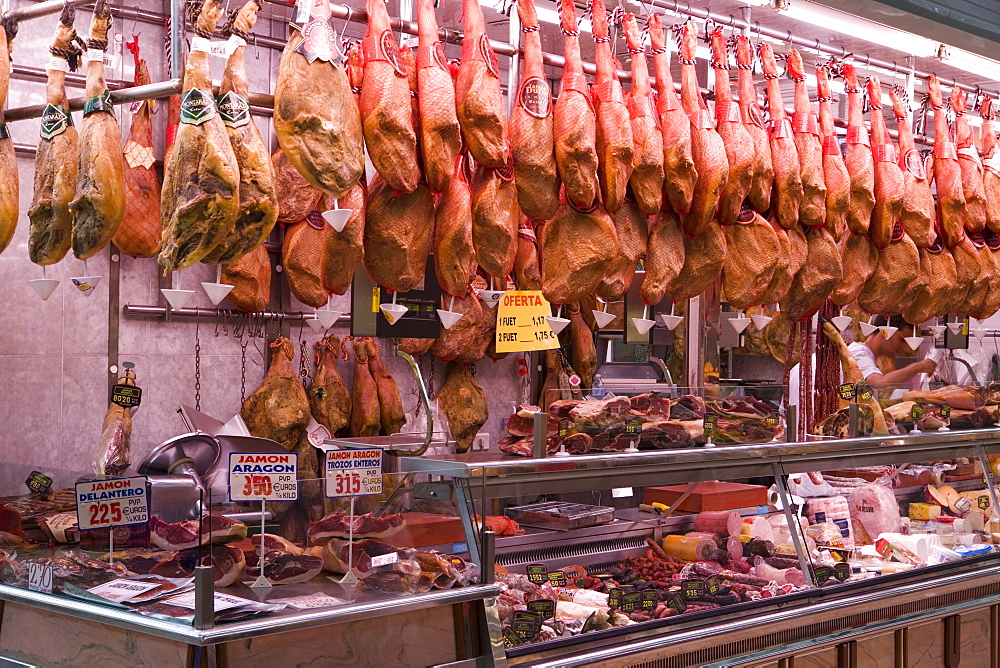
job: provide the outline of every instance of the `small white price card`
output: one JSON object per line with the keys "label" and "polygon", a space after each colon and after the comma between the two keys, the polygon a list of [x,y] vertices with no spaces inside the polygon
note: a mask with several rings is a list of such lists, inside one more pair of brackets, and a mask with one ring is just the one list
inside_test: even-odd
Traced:
{"label": "small white price card", "polygon": [[231,501],[293,501],[297,499],[297,453],[231,453],[229,461],[229,489]]}
{"label": "small white price card", "polygon": [[382,449],[348,449],[328,451],[326,461],[326,496],[330,498],[359,496],[381,494],[383,490],[382,472],[383,460],[383,453]]}
{"label": "small white price card", "polygon": [[79,530],[86,530],[144,523],[148,521],[148,506],[147,479],[144,475],[139,477],[119,478],[82,482],[75,485]]}
{"label": "small white price card", "polygon": [[[214,611],[217,612],[228,609],[248,605],[254,605],[254,602],[248,599],[215,592],[214,597]],[[196,606],[194,590],[180,595],[164,599],[162,603],[194,610]]]}
{"label": "small white price card", "polygon": [[304,610],[331,607],[343,603],[343,600],[321,593],[293,598],[272,600],[269,602],[276,603],[283,603],[293,608]]}
{"label": "small white price card", "polygon": [[375,556],[371,558],[371,567],[374,568],[391,565],[398,562],[398,554],[395,552],[391,552],[386,554]]}
{"label": "small white price card", "polygon": [[53,590],[53,567],[49,564],[33,562],[28,562],[28,585],[30,590],[51,594]]}
{"label": "small white price card", "polygon": [[120,603],[125,602],[150,590],[158,587],[160,583],[156,582],[148,582],[122,579],[124,580],[114,580],[89,589],[90,593],[95,594],[113,602]]}

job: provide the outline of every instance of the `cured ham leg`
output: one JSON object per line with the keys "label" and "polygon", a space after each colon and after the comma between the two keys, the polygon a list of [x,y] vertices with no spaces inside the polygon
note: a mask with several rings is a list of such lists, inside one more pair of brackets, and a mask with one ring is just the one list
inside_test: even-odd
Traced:
{"label": "cured ham leg", "polygon": [[607,14],[603,0],[593,0],[590,5],[595,46],[596,74],[593,95],[597,121],[598,177],[603,205],[609,214],[614,214],[622,205],[633,167],[633,138],[629,111],[624,102],[624,94],[618,77],[615,59],[611,51]]}
{"label": "cured ham leg", "polygon": [[479,165],[489,168],[500,169],[507,163],[508,143],[504,102],[499,75],[498,60],[488,39],[484,17],[478,0],[462,0],[464,30],[461,61],[456,82],[457,112],[463,138],[467,148]]}
{"label": "cured ham leg", "polygon": [[979,111],[983,119],[982,138],[984,165],[984,190],[986,198],[986,222],[988,227],[995,232],[1000,231],[1000,154],[997,150],[997,139],[994,121],[995,117],[994,102],[993,98],[985,98]]}
{"label": "cured ham leg", "polygon": [[916,147],[908,117],[909,111],[906,98],[901,88],[893,86],[889,91],[898,131],[899,147],[899,165],[903,174],[904,186],[902,204],[899,214],[899,220],[910,237],[919,248],[929,248],[936,243],[937,235],[934,229],[935,205],[924,161]]}
{"label": "cured ham leg", "polygon": [[803,191],[798,154],[794,140],[791,126],[786,116],[780,86],[775,58],[771,46],[763,42],[760,47],[760,59],[766,81],[769,113],[769,137],[774,175],[774,188],[775,196],[772,204],[777,222],[788,231],[794,228],[799,224],[799,209],[802,201]]}
{"label": "cured ham leg", "polygon": [[634,202],[627,201],[611,216],[615,225],[617,240],[617,251],[612,261],[608,272],[597,289],[597,295],[608,301],[616,301],[621,299],[630,286],[635,276],[638,262],[647,250],[648,221]]}
{"label": "cured ham leg", "polygon": [[443,48],[438,35],[438,28],[434,12],[434,0],[420,0],[417,4],[418,46],[416,59],[421,152],[424,170],[429,189],[435,193],[445,192],[452,177],[452,172],[462,144],[461,131],[457,115],[454,83],[443,54]]}
{"label": "cured ham leg", "polygon": [[479,167],[472,178],[472,236],[476,258],[481,269],[501,282],[513,269],[517,248],[517,232],[520,219],[516,187],[511,177],[511,170],[496,170]]}
{"label": "cured ham leg", "polygon": [[733,101],[730,85],[728,56],[725,40],[720,26],[713,31],[711,38],[712,66],[715,72],[716,116],[718,134],[722,139],[725,147],[729,169],[728,178],[720,196],[718,218],[721,225],[731,225],[736,222],[753,181],[756,162],[753,139],[743,122],[739,105]]}
{"label": "cured ham leg", "polygon": [[519,290],[541,290],[540,266],[539,262],[536,233],[530,220],[523,215],[518,229],[517,251],[514,269],[514,279]]}
{"label": "cured ham leg", "polygon": [[457,162],[447,190],[443,196],[438,199],[435,210],[434,249],[435,272],[441,289],[448,294],[462,297],[466,295],[470,281],[477,268],[477,260],[473,240],[472,192],[468,177],[468,158],[462,155]]}
{"label": "cured ham leg", "polygon": [[73,25],[75,10],[68,6],[63,9],[50,50],[52,57],[47,65],[46,106],[42,116],[41,138],[36,155],[32,203],[28,213],[30,224],[28,248],[30,261],[40,265],[54,265],[63,258],[71,246],[73,217],[69,206],[76,193],[78,131],[73,125],[65,90],[65,73],[76,69],[80,52],[73,45],[76,35]]}
{"label": "cured ham leg", "polygon": [[343,230],[339,233],[331,228],[326,235],[323,256],[322,278],[324,287],[328,292],[339,295],[345,294],[352,284],[357,266],[362,261],[364,253],[363,241],[367,208],[367,191],[363,183],[359,182],[337,203],[341,209],[348,209],[352,212]]}
{"label": "cured ham leg", "polygon": [[658,304],[672,287],[685,264],[685,241],[679,220],[672,210],[666,209],[652,219],[647,243],[644,280],[641,289],[641,295],[645,304]]}
{"label": "cured ham leg", "polygon": [[962,181],[962,172],[955,145],[952,141],[945,111],[945,105],[938,79],[933,75],[928,78],[928,87],[931,107],[934,112],[935,135],[936,139],[933,149],[933,158],[930,162],[931,167],[928,171],[932,174],[935,186],[937,205],[937,217],[945,245],[950,248],[954,248],[961,243],[965,235],[966,223],[964,187]]}
{"label": "cured ham leg", "polygon": [[869,235],[875,245],[881,250],[887,249],[893,234],[893,228],[900,214],[904,193],[904,183],[902,171],[897,163],[895,146],[888,134],[882,113],[881,89],[878,77],[869,77],[867,84],[871,124],[871,141],[875,172],[875,204],[870,222]]}
{"label": "cured ham leg", "polygon": [[912,300],[922,282],[926,282],[926,278],[919,273],[920,261],[918,250],[898,222],[894,227],[890,244],[880,252],[876,269],[858,296],[858,304],[866,313],[889,315],[901,314],[904,309]]}
{"label": "cured ham leg", "polygon": [[553,304],[566,304],[579,301],[594,292],[608,272],[617,249],[617,241],[614,223],[600,205],[589,213],[582,212],[569,205],[563,205],[552,220],[541,226],[540,243],[541,273],[542,290],[546,300]]}
{"label": "cured ham leg", "polygon": [[789,54],[787,65],[788,74],[795,84],[794,109],[792,124],[794,142],[798,156],[802,186],[802,197],[799,210],[799,222],[806,227],[817,227],[825,224],[827,191],[823,169],[823,155],[816,115],[812,110],[806,85],[805,70],[799,50],[792,49]]}
{"label": "cured ham leg", "polygon": [[688,21],[683,27],[680,37],[681,89],[681,103],[691,122],[692,154],[698,173],[698,177],[690,210],[682,218],[682,224],[686,235],[692,238],[696,237],[706,230],[713,220],[720,197],[728,181],[729,167],[725,146],[717,131],[699,87],[695,66],[695,54],[697,31],[692,21]]}
{"label": "cured ham leg", "polygon": [[845,163],[851,179],[850,206],[847,219],[848,226],[854,234],[867,234],[873,209],[875,205],[875,170],[870,141],[864,124],[863,115],[862,91],[853,65],[846,63],[842,67],[848,101],[848,123],[846,143]]}
{"label": "cured ham leg", "polygon": [[380,353],[377,343],[372,337],[365,341],[369,369],[376,387],[379,406],[381,432],[384,436],[400,433],[406,421],[397,384],[385,367],[380,357]]}
{"label": "cured ham leg", "polygon": [[753,210],[746,208],[735,224],[723,227],[726,240],[727,253],[722,275],[723,293],[733,309],[743,309],[759,305],[774,276],[780,242],[770,223]]}
{"label": "cured ham leg", "polygon": [[829,65],[816,67],[819,113],[819,127],[821,139],[824,182],[826,186],[826,227],[838,245],[844,238],[850,201],[850,177],[840,147],[835,128],[829,79]]}
{"label": "cured ham leg", "polygon": [[445,383],[437,394],[438,402],[448,422],[450,435],[455,442],[456,452],[461,453],[468,451],[474,441],[476,435],[489,417],[488,404],[483,390],[475,381],[467,365],[456,363],[450,365]]}
{"label": "cured ham leg", "polygon": [[[857,363],[836,327],[831,322],[823,322],[823,333],[836,347],[841,363],[844,383],[855,384],[864,380]],[[873,434],[878,435],[888,434],[888,428],[880,404],[872,397],[868,399],[859,399],[859,402],[869,407],[873,414]]]}
{"label": "cured ham leg", "polygon": [[560,0],[561,27],[564,37],[565,60],[559,94],[554,107],[554,128],[555,154],[558,173],[564,185],[566,198],[575,206],[584,210],[591,210],[598,198],[598,158],[596,144],[596,117],[586,78],[583,72],[580,50],[578,25],[573,0]]}
{"label": "cured ham leg", "polygon": [[919,272],[928,279],[926,284],[915,290],[911,301],[903,310],[902,315],[907,322],[917,326],[947,311],[956,288],[957,280],[957,269],[953,255],[936,240],[931,247],[919,249],[920,261]]}
{"label": "cured ham leg", "polygon": [[406,292],[423,282],[428,256],[432,247],[434,211],[433,195],[421,184],[410,194],[399,194],[381,178],[377,177],[372,184],[369,194],[364,231],[364,265],[373,280],[395,292]]}
{"label": "cured ham leg", "polygon": [[208,41],[222,14],[222,9],[216,0],[206,0],[203,5],[194,5],[192,11],[192,22],[196,24],[196,33],[186,65],[180,123],[175,142],[166,158],[161,203],[161,212],[164,225],[159,262],[166,270],[175,271],[191,266],[211,252],[232,230],[239,211],[239,168],[223,122],[216,108],[212,88]]}
{"label": "cured ham leg", "polygon": [[378,436],[380,428],[380,412],[378,391],[369,367],[366,341],[359,340],[352,343],[354,355],[352,402],[352,409],[350,425],[351,435],[355,437],[368,436]]}
{"label": "cured ham leg", "polygon": [[646,54],[634,14],[625,14],[623,22],[629,52],[631,56],[632,80],[631,90],[626,95],[626,102],[631,118],[633,146],[633,170],[629,182],[639,210],[646,216],[658,214],[663,202],[664,166],[664,146],[655,110],[655,104],[650,85]]}
{"label": "cured ham leg", "polygon": [[986,223],[986,198],[983,182],[983,167],[979,152],[976,146],[972,128],[967,117],[967,97],[965,92],[957,86],[952,89],[951,98],[951,106],[955,116],[955,141],[960,169],[965,200],[965,228],[967,232],[981,232]]}
{"label": "cured ham leg", "polygon": [[280,336],[271,345],[271,362],[263,382],[245,401],[241,413],[244,420],[252,435],[276,441],[289,451],[294,451],[308,424],[310,415],[308,398],[300,380],[292,365],[295,350],[292,342]]}
{"label": "cured ham leg", "polygon": [[19,212],[19,179],[13,141],[3,122],[2,110],[6,101],[9,83],[10,55],[13,40],[17,31],[17,23],[11,19],[3,23],[3,32],[0,36],[0,254],[9,245],[15,231]]}
{"label": "cured ham leg", "polygon": [[308,394],[310,409],[313,418],[327,429],[334,436],[349,425],[352,409],[352,398],[337,368],[337,359],[341,341],[335,336],[331,335],[323,338],[315,344],[316,350],[316,370]]}
{"label": "cured ham leg", "polygon": [[668,206],[679,216],[687,213],[691,208],[695,184],[699,180],[692,153],[691,125],[675,92],[668,58],[663,25],[659,14],[651,14],[648,23],[654,67],[656,91],[656,110],[659,120],[664,152],[664,206]]}
{"label": "cured ham leg", "polygon": [[741,119],[754,144],[754,156],[753,177],[748,195],[751,206],[761,214],[766,213],[770,207],[774,172],[768,134],[764,126],[762,114],[753,80],[753,54],[749,38],[739,34],[736,38],[736,59],[738,71],[739,93],[739,100]]}
{"label": "cured ham leg", "polygon": [[74,216],[73,231],[73,250],[76,257],[84,261],[94,256],[109,244],[121,224],[125,212],[124,167],[120,134],[104,75],[103,53],[108,44],[107,34],[112,22],[106,0],[99,0],[95,6],[87,42],[87,72],[85,92],[87,100],[79,137],[76,199],[69,205]]}
{"label": "cured ham leg", "polygon": [[864,233],[859,235],[849,233],[842,250],[843,279],[833,292],[831,296],[836,305],[845,306],[855,301],[869,279],[875,271],[878,263],[878,250]]}
{"label": "cured ham leg", "polygon": [[275,171],[267,148],[256,124],[251,117],[248,99],[249,89],[244,58],[247,38],[257,19],[257,13],[263,6],[263,0],[250,0],[233,15],[223,30],[223,34],[241,40],[227,62],[220,87],[219,111],[235,154],[240,173],[239,194],[239,211],[232,232],[202,260],[207,263],[223,263],[239,258],[264,241],[273,229],[278,215]]}
{"label": "cured ham leg", "polygon": [[790,320],[794,322],[811,316],[821,307],[843,278],[843,268],[839,248],[824,225],[803,228],[807,244],[806,262],[797,273],[786,297],[781,304],[783,310],[788,313]]}

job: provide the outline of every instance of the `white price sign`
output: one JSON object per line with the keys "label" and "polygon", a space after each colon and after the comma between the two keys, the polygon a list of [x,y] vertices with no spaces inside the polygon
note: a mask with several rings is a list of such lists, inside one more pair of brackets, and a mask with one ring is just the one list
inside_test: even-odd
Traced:
{"label": "white price sign", "polygon": [[297,499],[297,453],[231,453],[229,461],[229,493],[231,501],[293,501]]}
{"label": "white price sign", "polygon": [[28,585],[30,590],[51,594],[53,591],[53,567],[49,564],[33,562],[28,562]]}
{"label": "white price sign", "polygon": [[383,450],[377,449],[349,449],[328,451],[326,461],[326,496],[330,498],[359,496],[381,494],[383,490],[382,476]]}
{"label": "white price sign", "polygon": [[122,603],[158,587],[161,584],[157,582],[147,582],[123,579],[107,582],[89,589],[89,592],[102,597],[113,602]]}
{"label": "white price sign", "polygon": [[86,530],[144,523],[148,521],[148,506],[147,479],[144,475],[136,477],[108,479],[76,483],[75,488],[79,530]]}

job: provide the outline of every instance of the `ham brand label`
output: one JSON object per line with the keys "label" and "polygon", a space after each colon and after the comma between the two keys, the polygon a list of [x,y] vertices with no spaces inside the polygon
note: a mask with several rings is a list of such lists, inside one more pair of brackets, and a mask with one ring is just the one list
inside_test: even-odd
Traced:
{"label": "ham brand label", "polygon": [[230,453],[229,464],[229,496],[231,501],[293,501],[297,499],[297,453]]}
{"label": "ham brand label", "polygon": [[60,106],[52,104],[47,104],[42,113],[41,120],[40,137],[45,140],[50,140],[54,137],[66,131],[68,127],[73,125],[72,119],[70,113]]}
{"label": "ham brand label", "polygon": [[251,120],[249,103],[245,97],[234,91],[229,91],[218,98],[217,103],[220,117],[227,127],[237,128],[247,125]]}
{"label": "ham brand label", "polygon": [[917,149],[910,149],[905,155],[904,161],[906,168],[915,178],[923,180],[927,177],[924,161]]}
{"label": "ham brand label", "polygon": [[199,125],[214,117],[216,113],[214,99],[210,91],[206,92],[196,88],[192,88],[185,93],[182,99],[180,111],[180,123]]}
{"label": "ham brand label", "polygon": [[532,77],[524,81],[519,92],[518,103],[523,109],[536,118],[546,118],[550,112],[550,98],[548,85],[541,77]]}
{"label": "ham brand label", "polygon": [[542,295],[541,291],[506,291],[500,300],[497,309],[496,347],[498,353],[509,352],[519,352],[554,349],[558,347],[558,340],[546,319],[551,315],[551,307]]}
{"label": "ham brand label", "polygon": [[864,127],[860,126],[852,126],[847,128],[846,140],[848,144],[861,144],[869,146],[870,144],[868,133]]}
{"label": "ham brand label", "polygon": [[327,20],[312,20],[302,28],[303,40],[296,49],[300,53],[311,63],[317,59],[333,63],[335,65],[341,65],[346,62],[346,58],[337,44],[336,33],[334,29]]}
{"label": "ham brand label", "polygon": [[114,478],[76,483],[75,490],[78,521],[80,530],[121,526],[148,522],[148,507],[147,478],[143,476],[124,478]]}
{"label": "ham brand label", "polygon": [[328,451],[326,459],[326,498],[360,496],[381,494],[383,490],[382,469],[383,450],[376,449],[349,449]]}
{"label": "ham brand label", "polygon": [[110,90],[106,90],[99,95],[90,98],[86,101],[84,109],[84,116],[87,116],[97,111],[104,111],[114,116],[114,109],[111,100]]}

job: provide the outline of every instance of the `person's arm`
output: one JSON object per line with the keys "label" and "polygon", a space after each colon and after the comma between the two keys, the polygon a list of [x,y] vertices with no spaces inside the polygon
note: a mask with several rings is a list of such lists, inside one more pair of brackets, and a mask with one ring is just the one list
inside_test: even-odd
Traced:
{"label": "person's arm", "polygon": [[866,376],[866,380],[874,389],[894,388],[905,384],[920,373],[932,374],[936,370],[937,364],[932,360],[928,359],[924,359],[901,368],[887,374],[883,374],[876,372]]}

